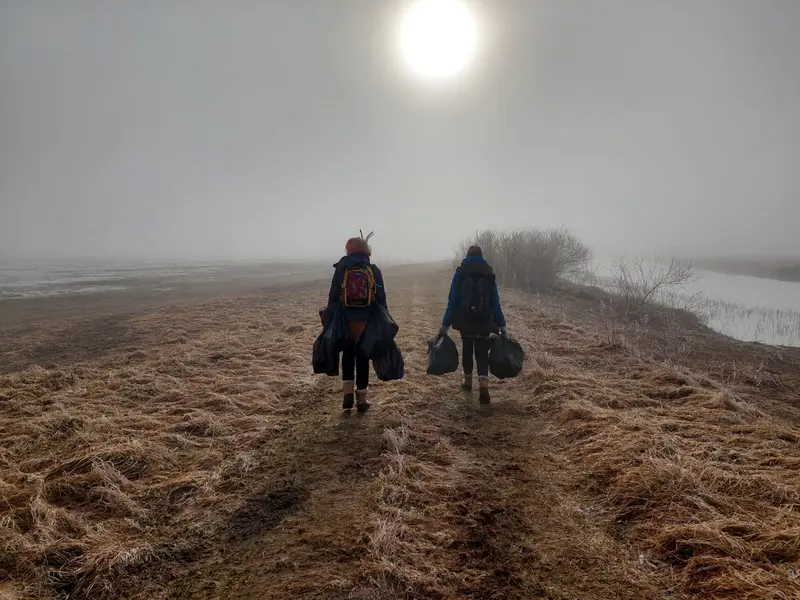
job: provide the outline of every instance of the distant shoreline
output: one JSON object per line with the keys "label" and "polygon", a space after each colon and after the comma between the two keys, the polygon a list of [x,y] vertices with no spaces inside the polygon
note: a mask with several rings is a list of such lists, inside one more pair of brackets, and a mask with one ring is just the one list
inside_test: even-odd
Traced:
{"label": "distant shoreline", "polygon": [[699,269],[730,275],[747,276],[764,279],[795,283],[800,283],[800,259],[706,259],[693,259],[692,261]]}

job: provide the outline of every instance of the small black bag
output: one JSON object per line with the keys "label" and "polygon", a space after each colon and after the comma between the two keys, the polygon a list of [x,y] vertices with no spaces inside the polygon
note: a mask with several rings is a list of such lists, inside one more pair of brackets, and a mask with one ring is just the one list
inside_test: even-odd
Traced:
{"label": "small black bag", "polygon": [[442,335],[433,340],[428,341],[427,360],[427,374],[432,375],[442,375],[456,372],[459,366],[459,355],[457,347],[454,341],[448,335]]}
{"label": "small black bag", "polygon": [[377,378],[381,381],[391,381],[403,379],[405,374],[404,359],[400,350],[395,342],[391,341],[388,347],[382,356],[372,361]]}
{"label": "small black bag", "polygon": [[518,376],[522,370],[525,354],[523,349],[517,341],[502,335],[495,338],[492,342],[489,359],[489,368],[492,375],[499,379],[514,378]]}
{"label": "small black bag", "polygon": [[386,308],[377,303],[372,310],[368,321],[364,331],[359,341],[359,348],[363,355],[373,360],[380,359],[391,348],[391,344],[399,330],[398,326],[393,319]]}
{"label": "small black bag", "polygon": [[314,374],[323,374],[329,376],[339,376],[339,352],[333,348],[323,332],[318,337],[313,345],[312,356],[312,365]]}

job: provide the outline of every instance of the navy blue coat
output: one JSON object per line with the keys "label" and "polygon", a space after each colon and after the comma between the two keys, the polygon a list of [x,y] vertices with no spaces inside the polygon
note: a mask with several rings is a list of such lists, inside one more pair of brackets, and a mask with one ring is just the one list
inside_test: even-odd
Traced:
{"label": "navy blue coat", "polygon": [[[506,326],[506,320],[500,303],[499,292],[494,277],[494,273],[491,267],[482,257],[472,256],[464,259],[461,265],[455,272],[450,289],[447,308],[442,323],[443,327],[453,327],[467,337],[474,336],[482,337],[498,331],[498,329]],[[492,282],[490,299],[491,315],[490,319],[484,323],[466,325],[459,322],[458,316],[461,309],[460,302],[460,292],[462,288],[463,277],[474,274],[490,278]]]}

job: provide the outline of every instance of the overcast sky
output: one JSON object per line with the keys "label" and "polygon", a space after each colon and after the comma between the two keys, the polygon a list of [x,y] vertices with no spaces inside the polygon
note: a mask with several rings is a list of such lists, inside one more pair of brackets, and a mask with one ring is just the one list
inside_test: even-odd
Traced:
{"label": "overcast sky", "polygon": [[569,226],[602,252],[800,253],[800,2],[796,0],[500,0],[472,2],[482,39],[473,73],[456,84],[433,86],[411,76],[396,57],[393,34],[401,1],[355,0],[93,0],[1,0],[0,5],[0,256],[267,258],[338,257],[347,236],[374,228],[375,258],[412,259],[448,257],[457,239],[481,226]]}

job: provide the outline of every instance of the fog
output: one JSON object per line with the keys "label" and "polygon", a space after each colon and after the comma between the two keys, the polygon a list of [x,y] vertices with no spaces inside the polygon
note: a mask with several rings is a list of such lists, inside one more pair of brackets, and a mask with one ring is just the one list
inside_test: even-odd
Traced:
{"label": "fog", "polygon": [[449,257],[456,240],[480,227],[569,226],[600,252],[680,252],[686,254],[800,254],[800,112],[800,4],[795,0],[701,0],[693,3],[658,0],[512,0],[471,2],[482,36],[477,61],[469,75],[455,83],[434,85],[412,77],[398,60],[393,38],[400,1],[362,0],[188,0],[88,1],[6,0],[0,4],[0,258],[338,258],[347,236],[374,229],[375,258],[402,260]]}

